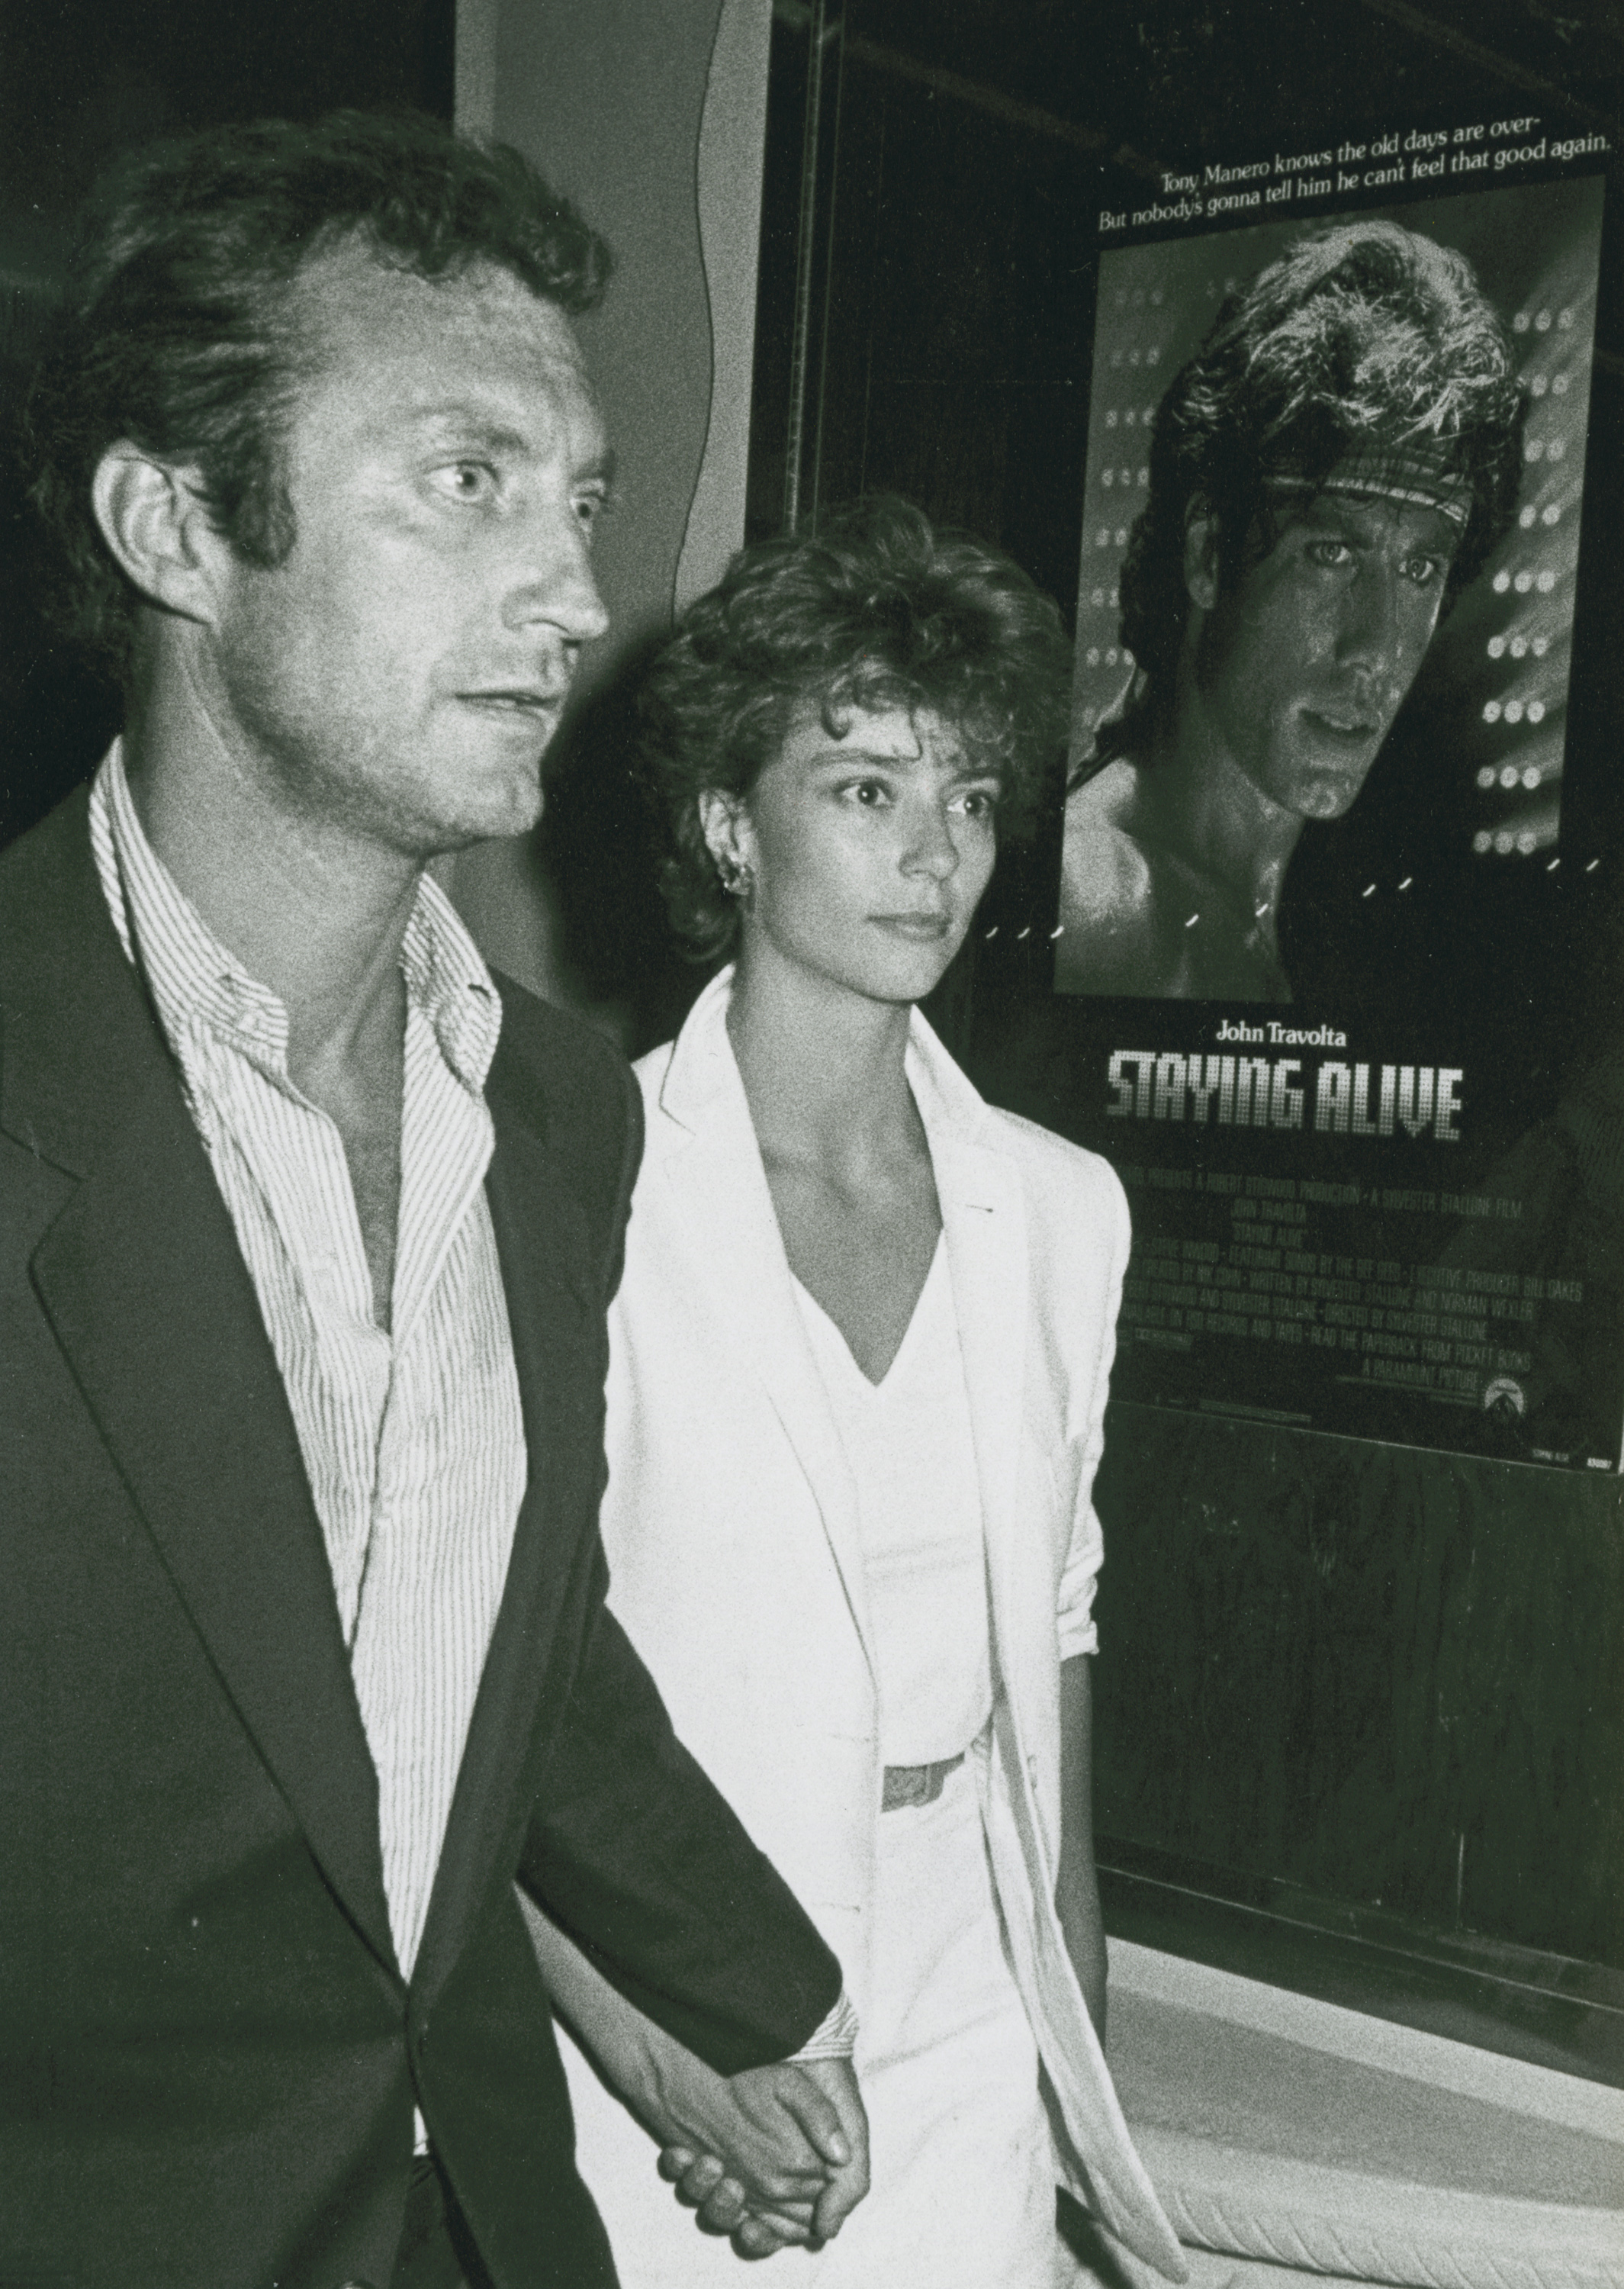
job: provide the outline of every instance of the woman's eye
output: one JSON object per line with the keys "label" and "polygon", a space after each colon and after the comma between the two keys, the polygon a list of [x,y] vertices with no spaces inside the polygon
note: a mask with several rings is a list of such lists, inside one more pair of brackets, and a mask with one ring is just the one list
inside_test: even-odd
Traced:
{"label": "woman's eye", "polygon": [[883,782],[869,779],[850,783],[843,791],[848,798],[861,807],[876,808],[882,807],[888,798],[888,790]]}
{"label": "woman's eye", "polygon": [[1306,551],[1311,561],[1327,568],[1339,568],[1352,562],[1352,552],[1345,542],[1331,538],[1322,538],[1309,541]]}
{"label": "woman's eye", "polygon": [[991,818],[996,812],[999,798],[999,790],[993,788],[969,789],[958,798],[959,804],[967,817],[979,820]]}

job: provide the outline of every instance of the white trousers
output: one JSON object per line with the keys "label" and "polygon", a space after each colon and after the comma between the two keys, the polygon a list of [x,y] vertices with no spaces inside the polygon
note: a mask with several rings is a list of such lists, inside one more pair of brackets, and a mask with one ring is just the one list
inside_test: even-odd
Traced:
{"label": "white trousers", "polygon": [[[871,2122],[872,2190],[832,2245],[817,2254],[791,2247],[749,2273],[766,2289],[1058,2289],[1083,2279],[1055,2231],[1055,2171],[1039,2093],[1037,2048],[1006,1957],[972,1762],[950,1775],[936,1802],[880,1815],[870,2003],[856,2062]],[[728,2243],[704,2235],[655,2172],[655,2146],[611,2096],[560,2030],[577,2122],[577,2162],[605,2220],[624,2289],[708,2289],[744,2280]]]}

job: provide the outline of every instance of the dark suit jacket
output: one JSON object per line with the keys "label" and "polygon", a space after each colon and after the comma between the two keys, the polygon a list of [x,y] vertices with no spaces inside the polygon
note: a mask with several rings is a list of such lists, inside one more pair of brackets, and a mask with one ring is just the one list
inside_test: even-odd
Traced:
{"label": "dark suit jacket", "polygon": [[604,1043],[512,986],[489,1094],[498,1140],[488,1181],[523,1398],[530,1476],[418,1962],[409,1985],[394,1962],[381,1878],[377,1791],[296,1434],[246,1270],[151,1009],[113,934],[93,873],[83,791],[0,861],[0,2289],[20,2281],[184,2289],[332,2289],[347,2278],[387,2284],[401,2221],[416,2102],[500,2289],[613,2281],[602,2231],[572,2167],[569,2117],[547,2007],[512,1885],[515,1874],[638,2004],[724,2072],[788,2054],[834,2003],[839,1968],[775,1873],[673,1735],[652,1684],[602,1603],[607,1575],[597,1533],[606,1320],[639,1145],[635,1089]]}

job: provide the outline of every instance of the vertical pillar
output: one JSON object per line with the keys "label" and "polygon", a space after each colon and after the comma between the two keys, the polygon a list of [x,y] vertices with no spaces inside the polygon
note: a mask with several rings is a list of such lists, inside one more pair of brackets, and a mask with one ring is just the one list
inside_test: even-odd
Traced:
{"label": "vertical pillar", "polygon": [[[611,245],[616,269],[603,303],[577,326],[619,466],[617,505],[600,530],[596,569],[613,626],[583,666],[583,697],[613,675],[629,652],[669,625],[675,609],[712,582],[742,538],[771,0],[458,0],[457,115],[459,128],[514,144],[578,207]],[[523,843],[488,845],[457,862],[455,894],[490,957],[549,999],[573,998],[556,945],[554,900],[533,851]]]}

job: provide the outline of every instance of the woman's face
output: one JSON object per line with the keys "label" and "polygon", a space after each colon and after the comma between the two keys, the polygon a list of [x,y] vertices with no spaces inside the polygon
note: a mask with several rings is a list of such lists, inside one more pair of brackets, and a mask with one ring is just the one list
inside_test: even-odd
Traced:
{"label": "woman's face", "polygon": [[798,711],[776,758],[763,769],[742,805],[715,794],[705,798],[705,824],[713,853],[749,866],[756,888],[744,914],[744,960],[784,961],[872,1000],[912,1002],[934,988],[967,931],[993,867],[999,775],[969,758],[952,730],[927,712],[855,710],[837,736],[827,731],[816,703]]}

